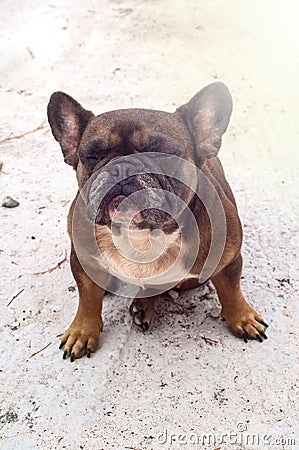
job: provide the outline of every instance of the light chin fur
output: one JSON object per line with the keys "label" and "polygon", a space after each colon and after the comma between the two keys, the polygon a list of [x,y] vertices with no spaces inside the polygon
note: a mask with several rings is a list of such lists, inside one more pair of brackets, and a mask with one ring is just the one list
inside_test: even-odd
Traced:
{"label": "light chin fur", "polygon": [[[112,274],[120,278],[128,279],[132,279],[134,284],[138,284],[139,279],[142,286],[142,279],[147,279],[155,277],[155,283],[157,280],[159,284],[172,281],[176,279],[180,280],[180,274],[166,274],[169,268],[173,266],[179,255],[182,243],[179,230],[167,235],[163,233],[164,242],[161,246],[161,235],[151,235],[149,229],[141,230],[129,230],[127,234],[122,235],[122,231],[118,236],[114,236],[111,230],[106,226],[96,226],[95,233],[100,252]],[[129,255],[128,259],[124,254]]]}

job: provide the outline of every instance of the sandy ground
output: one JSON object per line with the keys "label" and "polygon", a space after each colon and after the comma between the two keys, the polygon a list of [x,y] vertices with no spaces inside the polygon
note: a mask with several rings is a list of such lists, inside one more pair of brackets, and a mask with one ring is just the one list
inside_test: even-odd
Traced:
{"label": "sandy ground", "polygon": [[[0,5],[1,77],[1,196],[10,195],[21,203],[16,209],[1,208],[1,287],[0,449],[155,449],[299,449],[297,322],[298,268],[296,233],[298,221],[298,181],[299,51],[298,2],[289,0],[226,0],[175,1],[109,0],[72,1],[2,0]],[[204,86],[219,78],[229,86],[234,98],[234,113],[220,155],[237,199],[245,232],[243,289],[248,299],[270,324],[267,342],[245,344],[229,333],[224,322],[210,314],[218,306],[213,288],[208,286],[158,306],[156,320],[150,333],[143,334],[131,328],[127,299],[106,296],[104,307],[104,328],[98,352],[89,360],[63,361],[57,335],[64,331],[75,311],[78,296],[65,254],[69,257],[69,244],[66,232],[66,214],[76,189],[75,174],[63,161],[59,147],[52,137],[45,121],[47,100],[54,90],[64,90],[98,113],[121,107],[150,107],[172,111]],[[36,129],[42,123],[44,128],[17,139],[4,138]],[[54,271],[47,270],[62,262]]]}

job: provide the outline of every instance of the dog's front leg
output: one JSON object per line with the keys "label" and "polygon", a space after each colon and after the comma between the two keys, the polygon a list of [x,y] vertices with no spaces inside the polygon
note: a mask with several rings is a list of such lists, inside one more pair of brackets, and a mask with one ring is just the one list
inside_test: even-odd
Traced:
{"label": "dog's front leg", "polygon": [[[69,355],[71,360],[82,357],[86,353],[88,358],[91,352],[95,352],[98,346],[99,336],[103,326],[101,314],[102,310],[102,301],[105,293],[105,289],[99,286],[93,281],[88,276],[84,271],[78,259],[73,247],[72,247],[70,260],[72,272],[77,284],[79,293],[79,303],[76,315],[69,327],[62,336],[60,348],[64,349],[63,358],[66,359]],[[103,277],[108,279],[109,275],[104,274]]]}
{"label": "dog's front leg", "polygon": [[235,335],[243,338],[246,343],[248,338],[255,339],[261,342],[267,338],[265,331],[268,325],[264,321],[262,317],[247,303],[242,293],[240,286],[240,282],[242,267],[242,258],[240,253],[238,258],[219,273],[213,276],[211,279],[216,288],[219,299],[222,306],[222,316],[226,321],[228,326]]}

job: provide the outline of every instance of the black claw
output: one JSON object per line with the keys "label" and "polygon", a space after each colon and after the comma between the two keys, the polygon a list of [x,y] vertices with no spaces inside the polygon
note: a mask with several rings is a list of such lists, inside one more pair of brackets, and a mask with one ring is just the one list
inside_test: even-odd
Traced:
{"label": "black claw", "polygon": [[259,321],[260,325],[261,324],[266,328],[270,327],[269,326],[268,324],[262,321]]}
{"label": "black claw", "polygon": [[131,304],[129,308],[129,312],[132,317],[133,317],[133,304]]}
{"label": "black claw", "polygon": [[142,327],[143,331],[147,331],[149,328],[149,326],[148,322],[146,322],[142,324]]}
{"label": "black claw", "polygon": [[259,342],[263,342],[263,341],[262,337],[258,334],[256,337],[256,338]]}
{"label": "black claw", "polygon": [[244,342],[247,343],[248,342],[248,338],[246,333],[243,333],[242,337],[243,337]]}
{"label": "black claw", "polygon": [[263,332],[259,332],[259,333],[265,340],[268,339],[267,335]]}
{"label": "black claw", "polygon": [[61,341],[60,345],[59,346],[59,350],[60,350],[64,347],[65,343],[65,341]]}
{"label": "black claw", "polygon": [[91,355],[91,351],[88,347],[87,350],[86,354],[87,358],[90,358]]}
{"label": "black claw", "polygon": [[75,360],[74,354],[72,353],[70,358],[70,362],[74,362]]}
{"label": "black claw", "polygon": [[68,351],[64,351],[63,356],[64,361],[66,359],[68,355]]}

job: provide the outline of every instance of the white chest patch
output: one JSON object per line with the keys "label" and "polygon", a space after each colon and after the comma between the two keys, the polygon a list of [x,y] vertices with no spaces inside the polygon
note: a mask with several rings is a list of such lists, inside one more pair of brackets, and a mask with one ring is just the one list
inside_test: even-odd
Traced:
{"label": "white chest patch", "polygon": [[183,261],[182,242],[179,230],[169,235],[165,234],[160,230],[132,230],[120,229],[118,234],[113,234],[107,227],[101,226],[96,226],[96,237],[101,257],[99,263],[102,267],[104,259],[105,268],[113,275],[125,282],[142,287],[149,286],[153,287],[171,283],[178,283],[183,279],[188,278],[188,271],[184,266]]}

